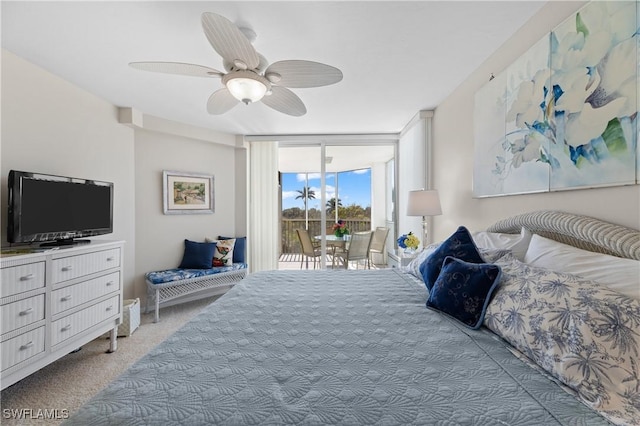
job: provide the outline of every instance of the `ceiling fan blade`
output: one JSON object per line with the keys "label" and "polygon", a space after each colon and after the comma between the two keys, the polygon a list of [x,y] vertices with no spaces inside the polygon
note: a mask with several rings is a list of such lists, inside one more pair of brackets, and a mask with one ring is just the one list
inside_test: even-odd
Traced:
{"label": "ceiling fan blade", "polygon": [[262,98],[262,102],[266,105],[280,112],[293,116],[301,116],[307,113],[306,107],[299,97],[287,88],[276,86],[271,86],[272,94]]}
{"label": "ceiling fan blade", "polygon": [[201,77],[221,77],[224,73],[209,67],[194,64],[173,62],[132,62],[128,65],[134,68],[147,71],[183,75]]}
{"label": "ceiling fan blade", "polygon": [[232,63],[238,60],[242,61],[250,70],[258,67],[260,60],[258,55],[255,49],[247,38],[239,29],[236,25],[223,16],[209,12],[204,12],[201,19],[204,32],[208,40],[214,49],[223,59]]}
{"label": "ceiling fan blade", "polygon": [[[287,60],[276,62],[270,65],[265,72],[265,76],[273,82],[281,86],[293,88],[303,88],[324,86],[336,83],[343,79],[343,73],[338,69],[328,65],[316,62],[301,60]],[[274,81],[270,79],[270,74],[277,74]]]}
{"label": "ceiling fan blade", "polygon": [[209,114],[216,115],[222,114],[230,110],[237,105],[239,101],[231,95],[231,94],[226,88],[222,88],[213,93],[209,98],[207,104],[207,110]]}

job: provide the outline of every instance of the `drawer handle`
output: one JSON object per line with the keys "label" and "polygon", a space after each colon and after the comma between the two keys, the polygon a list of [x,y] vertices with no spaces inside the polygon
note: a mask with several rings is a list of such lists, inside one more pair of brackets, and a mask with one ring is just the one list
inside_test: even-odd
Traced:
{"label": "drawer handle", "polygon": [[113,308],[112,304],[111,306],[106,307],[106,311],[111,311]]}
{"label": "drawer handle", "polygon": [[24,276],[21,276],[19,280],[22,281],[27,281],[35,278],[35,275],[32,273],[28,274]]}
{"label": "drawer handle", "polygon": [[73,269],[72,266],[64,266],[66,267],[62,267],[61,270],[64,271],[69,271]]}
{"label": "drawer handle", "polygon": [[34,346],[33,341],[31,341],[29,342],[24,344],[19,347],[19,350],[24,350],[28,349],[33,346]]}
{"label": "drawer handle", "polygon": [[114,284],[114,282],[112,281],[108,281],[110,282],[106,282],[106,286],[110,286]]}
{"label": "drawer handle", "polygon": [[33,312],[33,308],[31,307],[28,308],[24,310],[19,312],[19,316],[25,316]]}
{"label": "drawer handle", "polygon": [[67,331],[71,329],[71,324],[69,324],[67,325],[63,327],[62,327],[60,331],[62,332]]}
{"label": "drawer handle", "polygon": [[68,295],[63,297],[60,299],[62,302],[70,301],[72,299],[72,295]]}
{"label": "drawer handle", "polygon": [[105,260],[110,261],[114,261],[115,259],[115,257],[109,257]]}

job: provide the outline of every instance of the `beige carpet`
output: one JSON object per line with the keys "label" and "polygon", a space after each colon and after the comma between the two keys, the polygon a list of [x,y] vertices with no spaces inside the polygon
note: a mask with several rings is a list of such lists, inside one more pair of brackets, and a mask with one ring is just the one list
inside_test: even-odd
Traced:
{"label": "beige carpet", "polygon": [[[118,337],[118,350],[114,353],[106,353],[110,342],[105,338],[99,338],[82,347],[80,351],[68,355],[60,359],[2,391],[0,398],[0,425],[59,425],[64,419],[37,419],[38,410],[46,410],[61,417],[65,417],[65,411],[72,415],[82,405],[151,349],[164,340],[210,303],[216,300],[219,296],[199,300],[160,309],[160,323],[153,323],[153,313],[141,315],[141,324],[130,337]],[[19,420],[11,418],[10,410],[21,410],[32,418]]]}

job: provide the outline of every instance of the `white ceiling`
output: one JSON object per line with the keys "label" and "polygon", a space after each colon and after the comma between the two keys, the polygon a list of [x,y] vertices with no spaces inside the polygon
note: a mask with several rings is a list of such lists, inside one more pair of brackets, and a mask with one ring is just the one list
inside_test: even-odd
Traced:
{"label": "white ceiling", "polygon": [[[433,109],[444,99],[475,69],[544,5],[544,1],[410,1],[406,2],[386,1],[284,1],[230,2],[202,1],[60,2],[2,1],[2,47],[91,92],[117,106],[132,107],[150,115],[228,133],[250,135],[387,133],[400,131],[418,111]],[[211,93],[221,87],[220,80],[145,72],[128,67],[131,61],[173,61],[199,64],[222,70],[222,60],[209,44],[201,29],[200,14],[206,11],[218,13],[240,25],[252,28],[258,34],[253,46],[271,62],[288,59],[303,59],[326,63],[342,70],[344,78],[339,84],[318,88],[294,89],[309,110],[304,117],[291,117],[275,111],[260,103],[247,106],[240,104],[224,115],[213,116],[206,113],[206,102]]]}

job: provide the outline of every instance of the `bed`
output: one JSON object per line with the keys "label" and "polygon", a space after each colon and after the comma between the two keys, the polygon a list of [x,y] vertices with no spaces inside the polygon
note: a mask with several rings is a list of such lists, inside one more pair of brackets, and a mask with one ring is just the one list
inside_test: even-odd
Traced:
{"label": "bed", "polygon": [[[614,385],[626,389],[617,397],[598,388],[579,393],[571,375],[554,372],[552,365],[556,358],[538,360],[540,353],[517,339],[500,333],[501,315],[522,295],[523,283],[509,287],[505,277],[515,277],[515,265],[524,264],[529,273],[539,270],[515,259],[527,253],[521,243],[532,236],[523,227],[568,242],[563,236],[571,235],[573,245],[588,247],[634,263],[640,260],[640,232],[593,219],[556,212],[537,212],[502,221],[481,237],[500,239],[512,248],[483,247],[482,258],[502,266],[490,303],[486,306],[481,326],[475,330],[440,310],[424,307],[432,300],[423,280],[416,275],[417,262],[406,270],[272,271],[251,274],[138,362],[88,402],[65,423],[70,425],[177,424],[213,424],[236,425],[264,424],[371,425],[437,424],[446,425],[580,425],[635,424],[640,421],[637,342],[640,314],[639,301],[595,283],[596,291],[578,291],[582,302],[598,291],[613,298],[632,322],[623,357],[619,339],[611,356],[620,366],[631,365]],[[583,386],[601,382],[597,368]],[[573,369],[586,372],[585,363]],[[553,288],[561,296],[564,286]],[[424,250],[438,250],[444,243]],[[614,382],[620,376],[605,375]],[[526,286],[536,287],[535,282],[527,281]],[[574,334],[568,346],[576,345]]]}

